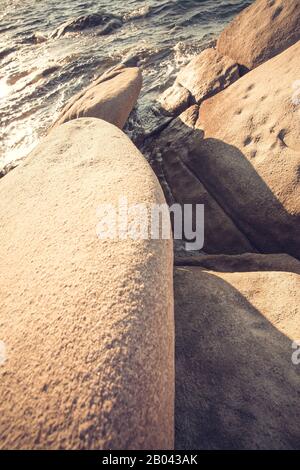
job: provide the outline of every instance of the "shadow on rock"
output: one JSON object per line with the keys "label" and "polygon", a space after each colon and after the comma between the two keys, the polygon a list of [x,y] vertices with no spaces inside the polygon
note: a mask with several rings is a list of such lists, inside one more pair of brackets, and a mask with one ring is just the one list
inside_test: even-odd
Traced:
{"label": "shadow on rock", "polygon": [[204,271],[200,268],[182,268],[175,269],[176,386],[175,425],[175,449],[299,449],[300,435],[300,367],[292,363],[292,342],[300,333],[296,294],[300,280],[295,274],[278,272],[230,273],[223,274]]}

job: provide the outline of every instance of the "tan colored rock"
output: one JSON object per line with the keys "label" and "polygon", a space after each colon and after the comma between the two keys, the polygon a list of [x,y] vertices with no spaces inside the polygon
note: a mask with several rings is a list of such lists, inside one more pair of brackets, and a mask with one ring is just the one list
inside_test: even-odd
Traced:
{"label": "tan colored rock", "polygon": [[290,47],[300,39],[300,0],[258,0],[240,13],[229,25],[220,36],[217,43],[217,49],[221,54],[229,56],[235,61],[249,69],[254,68]]}
{"label": "tan colored rock", "polygon": [[300,75],[300,41],[286,51],[247,74],[230,87],[202,104],[196,126],[204,131],[204,139],[198,139],[193,151],[181,154],[183,161],[196,176],[254,246],[260,251],[266,253],[276,253],[285,252],[299,258],[300,254],[299,224],[300,202],[299,197],[300,131],[299,106],[293,98],[293,84]]}
{"label": "tan colored rock", "polygon": [[189,64],[180,71],[177,77],[178,83],[190,91],[195,100],[198,104],[229,86],[239,78],[239,69],[237,63],[228,57],[221,54],[213,48],[208,48],[192,59]]}
{"label": "tan colored rock", "polygon": [[142,76],[140,71],[137,67],[127,68],[122,66],[118,66],[107,72],[102,75],[83,91],[73,97],[62,110],[58,118],[52,127],[56,127],[61,124],[70,120],[82,117],[93,117],[101,119],[113,124],[120,128],[123,128],[131,111],[136,103],[142,86]]}
{"label": "tan colored rock", "polygon": [[190,92],[185,88],[178,83],[176,82],[162,94],[159,100],[161,107],[166,111],[172,115],[177,115],[184,111],[184,110],[188,108],[192,101],[192,97]]}
{"label": "tan colored rock", "polygon": [[178,74],[175,82],[173,86],[166,90],[159,100],[164,110],[176,115],[183,111],[190,105],[194,103],[200,104],[202,101],[224,89],[239,78],[239,68],[237,64],[228,57],[221,55],[213,48],[208,48],[203,51],[192,59]]}
{"label": "tan colored rock", "polygon": [[300,339],[300,314],[299,307],[300,275],[288,272],[261,271],[251,272],[225,272],[207,271],[202,268],[185,266],[175,270],[174,286],[175,292],[176,348],[176,401],[175,412],[176,428],[175,449],[298,449],[300,437],[300,367],[292,363],[292,356],[299,359],[299,354],[292,346],[294,340]]}
{"label": "tan colored rock", "polygon": [[117,209],[120,195],[128,198],[128,204],[144,203],[148,209],[154,203],[164,203],[164,198],[157,180],[145,159],[126,136],[114,126],[98,119],[80,119],[60,126],[50,134],[24,162],[1,181],[1,226],[0,283],[1,289],[0,340],[6,344],[6,361],[0,364],[0,447],[4,449],[167,449],[173,446],[174,355],[173,344],[174,328],[173,309],[172,242],[168,240],[99,239],[96,234],[100,205],[109,203]]}
{"label": "tan colored rock", "polygon": [[190,152],[200,143],[203,138],[203,130],[195,128],[195,124],[198,118],[199,108],[197,105],[193,105],[170,123],[162,132],[151,141],[150,145],[153,158],[161,159],[162,164],[163,175],[172,194],[176,202],[182,205],[187,204],[191,204],[195,207],[196,204],[204,204],[205,218],[204,234],[205,238],[203,250],[208,253],[223,253],[234,254],[255,251],[251,244],[223,210],[216,200],[210,194],[201,182],[185,164],[182,160],[187,160]]}

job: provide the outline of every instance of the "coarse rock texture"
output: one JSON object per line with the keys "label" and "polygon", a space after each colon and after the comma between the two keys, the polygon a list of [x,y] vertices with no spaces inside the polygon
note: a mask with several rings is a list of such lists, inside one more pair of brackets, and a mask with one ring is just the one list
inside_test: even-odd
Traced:
{"label": "coarse rock texture", "polygon": [[200,108],[199,117],[195,127],[204,131],[204,138],[198,139],[194,151],[182,153],[182,160],[196,176],[258,251],[265,253],[288,253],[298,258],[300,254],[299,223],[300,200],[299,195],[300,133],[299,102],[293,99],[293,84],[300,75],[300,41],[289,49],[252,71],[225,90],[202,104]]}
{"label": "coarse rock texture", "polygon": [[252,69],[275,56],[294,44],[300,39],[300,0],[258,0],[241,12],[229,25],[222,33],[219,38],[217,44],[217,49],[221,54],[229,56],[235,61],[249,69]]}
{"label": "coarse rock texture", "polygon": [[[95,228],[106,214],[101,204],[111,204],[110,213],[118,207],[120,196],[127,197],[128,204],[145,203],[148,212],[153,204],[164,204],[163,193],[155,176],[145,159],[125,135],[114,126],[98,119],[79,119],[63,125],[51,133],[21,165],[2,179],[0,189],[1,246],[0,263],[3,267],[0,276],[2,306],[0,316],[0,338],[6,345],[7,359],[0,367],[0,447],[17,449],[167,449],[173,447],[174,378],[173,257],[171,240],[98,239]],[[129,214],[128,224],[135,222]]]}
{"label": "coarse rock texture", "polygon": [[62,110],[58,118],[52,127],[56,127],[61,124],[70,120],[82,117],[94,117],[102,119],[119,127],[123,128],[131,111],[136,104],[142,85],[142,76],[139,68],[135,67],[129,68],[118,66],[106,72],[102,75],[83,91],[73,97],[67,105]]}
{"label": "coarse rock texture", "polygon": [[210,194],[200,181],[184,163],[183,160],[188,158],[189,154],[200,143],[203,138],[203,130],[195,128],[195,124],[198,118],[199,108],[197,105],[193,105],[175,119],[156,137],[150,142],[151,151],[151,155],[157,159],[161,159],[162,164],[162,174],[165,179],[175,201],[183,206],[186,204],[192,204],[194,208],[193,216],[195,216],[195,208],[196,204],[204,204],[205,217],[204,232],[204,245],[203,250],[207,253],[223,253],[234,254],[255,251],[252,245],[236,226],[230,218],[214,198]]}
{"label": "coarse rock texture", "polygon": [[[292,363],[292,354],[299,355],[292,347],[294,340],[300,339],[300,314],[299,307],[300,275],[288,272],[275,272],[276,265],[268,271],[222,273],[197,267],[181,267],[175,269],[174,285],[175,297],[176,363],[175,449],[299,449],[300,435],[300,368]],[[221,258],[222,268],[225,261]]]}
{"label": "coarse rock texture", "polygon": [[228,57],[222,55],[213,48],[208,48],[192,59],[179,73],[173,86],[165,91],[160,99],[161,106],[167,111],[176,115],[188,107],[189,105],[194,103],[199,104],[206,99],[214,95],[227,87],[238,79],[240,75],[238,65]]}

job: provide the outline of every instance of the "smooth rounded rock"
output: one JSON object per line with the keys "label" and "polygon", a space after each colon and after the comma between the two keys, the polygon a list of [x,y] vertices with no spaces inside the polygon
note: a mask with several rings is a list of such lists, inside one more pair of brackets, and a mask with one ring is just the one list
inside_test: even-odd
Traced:
{"label": "smooth rounded rock", "polygon": [[143,203],[148,210],[155,204],[164,204],[164,196],[157,180],[148,163],[127,137],[116,127],[98,119],[78,119],[57,128],[32,152],[25,162],[1,180],[0,193],[1,244],[0,263],[3,268],[0,275],[1,296],[0,339],[5,345],[5,361],[0,366],[0,447],[5,449],[166,449],[173,447],[174,355],[173,283],[172,273],[173,256],[171,239],[98,239],[96,231],[104,204],[110,204],[118,210],[120,196],[126,197],[129,205]]}
{"label": "smooth rounded rock", "polygon": [[120,128],[124,127],[129,115],[136,103],[142,86],[142,75],[140,69],[136,67],[128,68],[122,66],[118,66],[106,72],[93,82],[85,89],[73,97],[62,110],[52,127],[54,128],[70,120],[82,117],[93,117],[101,119],[113,124]]}

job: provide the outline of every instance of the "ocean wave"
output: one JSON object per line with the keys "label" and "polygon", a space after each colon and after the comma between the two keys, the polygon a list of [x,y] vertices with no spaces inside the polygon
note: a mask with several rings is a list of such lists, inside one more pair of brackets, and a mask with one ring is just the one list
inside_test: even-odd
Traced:
{"label": "ocean wave", "polygon": [[124,21],[133,20],[144,18],[145,18],[150,15],[151,11],[153,11],[153,8],[149,5],[144,5],[140,7],[128,12],[123,15],[123,19]]}

